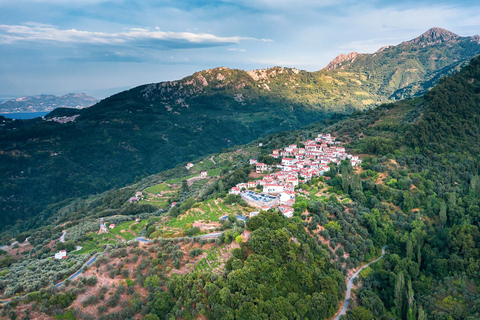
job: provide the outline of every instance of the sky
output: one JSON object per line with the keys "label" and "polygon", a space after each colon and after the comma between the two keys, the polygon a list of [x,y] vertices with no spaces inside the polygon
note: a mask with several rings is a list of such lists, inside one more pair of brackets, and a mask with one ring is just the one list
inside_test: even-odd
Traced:
{"label": "sky", "polygon": [[0,0],[0,97],[8,98],[46,93],[59,95],[74,92],[85,92],[101,99],[118,91],[148,83],[180,79],[197,71],[222,66],[247,70],[277,66],[292,67],[310,71],[320,70],[339,54],[353,51],[370,53],[385,45],[392,45],[415,38],[432,27],[441,27],[463,36],[480,35],[480,3],[476,1],[444,1],[316,0],[136,0]]}

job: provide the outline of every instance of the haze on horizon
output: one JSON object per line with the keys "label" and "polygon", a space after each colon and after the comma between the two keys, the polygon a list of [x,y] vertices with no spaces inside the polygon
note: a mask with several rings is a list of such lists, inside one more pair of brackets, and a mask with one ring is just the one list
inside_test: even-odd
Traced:
{"label": "haze on horizon", "polygon": [[352,52],[373,52],[382,46],[395,44],[414,38],[432,27],[441,27],[463,36],[480,35],[480,5],[474,1],[407,1],[386,4],[379,1],[359,1],[259,0],[181,1],[73,0],[0,0],[0,96],[11,97],[46,93],[59,95],[71,92],[84,92],[101,98],[123,89],[147,83],[179,79],[200,70],[222,66],[247,70],[277,66],[292,67],[312,71],[321,69],[338,54]]}

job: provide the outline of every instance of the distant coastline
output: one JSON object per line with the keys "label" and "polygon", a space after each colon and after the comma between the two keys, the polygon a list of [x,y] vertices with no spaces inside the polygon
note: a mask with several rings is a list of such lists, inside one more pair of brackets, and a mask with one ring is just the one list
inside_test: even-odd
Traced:
{"label": "distant coastline", "polygon": [[21,119],[23,120],[28,119],[32,119],[37,117],[41,117],[46,115],[52,111],[44,111],[42,112],[29,112],[9,113],[4,113],[0,114],[0,116],[3,116],[7,118],[16,119]]}

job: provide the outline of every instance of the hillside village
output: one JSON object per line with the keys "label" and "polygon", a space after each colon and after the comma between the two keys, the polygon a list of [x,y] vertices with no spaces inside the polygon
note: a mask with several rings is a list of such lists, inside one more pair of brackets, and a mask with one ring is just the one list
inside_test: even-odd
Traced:
{"label": "hillside village", "polygon": [[[271,172],[275,170],[280,170],[266,175],[262,179],[245,183],[240,183],[230,189],[229,193],[241,196],[249,205],[265,210],[276,208],[288,218],[293,216],[293,206],[295,202],[295,187],[299,185],[299,181],[308,181],[315,177],[322,175],[330,170],[329,163],[339,164],[341,160],[349,159],[353,167],[361,163],[361,161],[358,157],[347,153],[341,142],[336,140],[331,134],[325,134],[321,133],[313,140],[308,140],[301,143],[304,146],[298,146],[295,144],[290,145],[282,150],[278,149],[274,150],[270,156],[276,159],[281,159],[281,164],[269,165],[258,162],[257,159],[250,159],[250,165],[256,165],[256,173]],[[262,193],[254,192],[255,188],[262,188]]]}

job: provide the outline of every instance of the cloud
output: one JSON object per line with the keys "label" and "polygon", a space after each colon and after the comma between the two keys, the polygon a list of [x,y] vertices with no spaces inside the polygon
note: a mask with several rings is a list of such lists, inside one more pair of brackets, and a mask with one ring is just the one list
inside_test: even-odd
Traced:
{"label": "cloud", "polygon": [[234,48],[228,48],[227,51],[233,51],[244,52],[248,51],[246,49]]}
{"label": "cloud", "polygon": [[146,28],[133,28],[123,32],[114,33],[83,31],[74,29],[59,29],[55,26],[35,23],[29,23],[22,25],[0,25],[0,44],[12,44],[20,42],[54,43],[59,44],[87,44],[110,45],[123,46],[130,45],[147,46],[161,48],[179,48],[220,46],[224,45],[237,44],[243,41],[258,41],[267,42],[271,39],[260,39],[249,37],[236,36],[224,37],[208,33],[176,32],[162,31],[157,28],[153,30]]}

